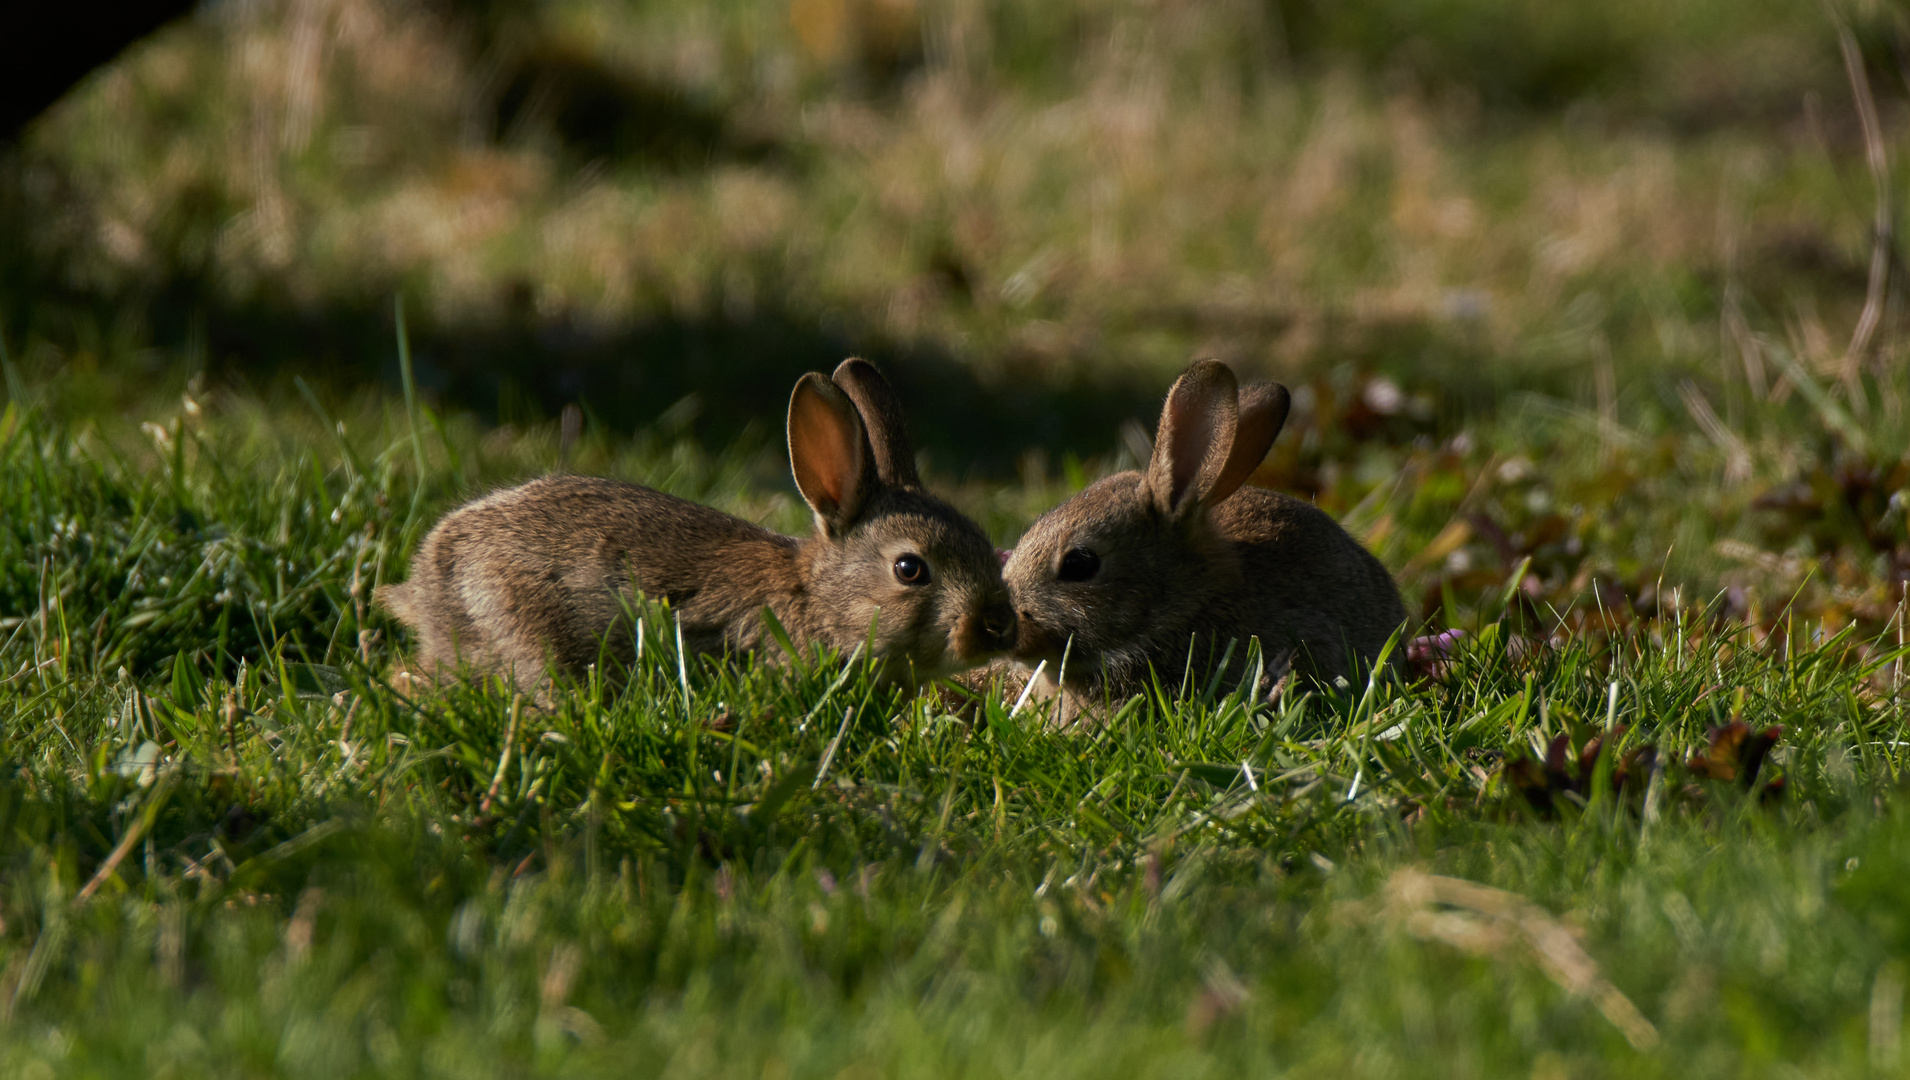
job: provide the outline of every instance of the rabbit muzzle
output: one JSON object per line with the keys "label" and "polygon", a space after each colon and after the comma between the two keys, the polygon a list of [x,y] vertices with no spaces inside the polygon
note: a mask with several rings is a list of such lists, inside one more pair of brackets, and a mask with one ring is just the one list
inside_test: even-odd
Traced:
{"label": "rabbit muzzle", "polygon": [[997,654],[1011,651],[1017,643],[1019,632],[1018,620],[1012,606],[1005,601],[985,608],[980,614],[978,620],[981,639],[987,652]]}
{"label": "rabbit muzzle", "polygon": [[1060,662],[1067,645],[1068,635],[1059,632],[1038,620],[1030,611],[1024,609],[1017,614],[1010,651],[1016,660],[1029,665],[1045,660],[1052,665]]}
{"label": "rabbit muzzle", "polygon": [[1017,623],[1012,606],[1004,598],[996,602],[988,603],[970,609],[959,619],[949,640],[948,655],[960,667],[981,663],[1013,650],[1017,639]]}

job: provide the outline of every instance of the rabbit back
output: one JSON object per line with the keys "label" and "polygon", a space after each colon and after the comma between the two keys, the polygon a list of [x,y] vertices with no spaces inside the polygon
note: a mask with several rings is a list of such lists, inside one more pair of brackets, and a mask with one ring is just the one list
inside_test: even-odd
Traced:
{"label": "rabbit back", "polygon": [[591,477],[555,475],[486,496],[449,513],[426,537],[413,561],[410,581],[380,598],[416,632],[419,665],[428,672],[461,663],[533,683],[551,665],[576,672],[601,656],[628,661],[635,643],[628,615],[636,595],[669,602],[683,629],[686,647],[695,651],[746,650],[760,644],[759,614],[765,595],[791,579],[796,541],[724,513],[639,485]]}
{"label": "rabbit back", "polygon": [[1256,635],[1267,650],[1289,652],[1296,667],[1327,679],[1354,674],[1359,663],[1372,663],[1407,617],[1394,580],[1379,560],[1319,507],[1288,495],[1257,487],[1243,487],[1211,510],[1212,526],[1231,546],[1238,561],[1245,601],[1236,608],[1241,621],[1230,637],[1241,640]]}

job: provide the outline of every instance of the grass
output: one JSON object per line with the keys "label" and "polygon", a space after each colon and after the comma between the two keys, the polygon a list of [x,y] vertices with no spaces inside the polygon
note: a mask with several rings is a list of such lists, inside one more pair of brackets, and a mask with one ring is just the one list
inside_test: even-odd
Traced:
{"label": "grass", "polygon": [[[65,387],[16,382],[0,444],[5,596],[0,793],[0,985],[6,1070],[21,1075],[1107,1075],[1420,1075],[1890,1075],[1900,1068],[1910,826],[1894,797],[1906,742],[1895,640],[1744,622],[1695,604],[1641,616],[1590,611],[1540,645],[1506,596],[1456,608],[1475,633],[1437,681],[1252,701],[1171,683],[1089,735],[1052,732],[1038,713],[948,689],[908,698],[829,656],[785,669],[678,659],[666,612],[649,612],[643,654],[626,683],[591,678],[541,713],[495,684],[411,697],[386,682],[398,631],[363,602],[459,489],[551,464],[549,429],[508,434],[379,401],[266,400],[197,388],[152,420],[66,416]],[[633,443],[591,435],[575,453],[585,463],[799,529],[793,499],[765,494],[754,450],[715,456],[653,435]],[[1614,722],[1669,763],[1648,793],[1600,773],[1540,815],[1499,768],[1563,734],[1576,746]],[[1680,766],[1731,720],[1785,727],[1774,762],[1787,790],[1774,802]],[[1003,492],[977,510],[1012,519],[1059,492]]]}
{"label": "grass", "polygon": [[[1745,375],[1729,327],[1767,335],[1810,365],[1834,368],[1864,295],[1873,191],[1831,12],[1785,4],[1612,5],[1219,3],[1169,11],[1088,0],[1034,13],[1014,4],[861,0],[701,4],[496,3],[494,19],[463,22],[407,3],[221,7],[152,41],[62,103],[0,173],[0,214],[16,234],[6,324],[60,363],[162,360],[252,372],[272,363],[384,375],[390,295],[411,298],[425,389],[504,421],[580,399],[628,432],[695,392],[704,435],[725,443],[797,374],[855,350],[871,353],[922,386],[922,425],[943,467],[1002,479],[1029,448],[1103,454],[1113,429],[1194,354],[1297,381],[1343,364],[1433,398],[1444,430],[1493,418],[1516,390],[1589,403],[1603,355],[1614,364],[1615,408],[1625,422],[1691,430],[1677,387],[1691,379],[1724,414],[1778,379]],[[1891,8],[1850,9],[1890,144],[1902,139],[1904,22]],[[702,351],[757,380],[701,376],[680,358]]]}
{"label": "grass", "polygon": [[[1202,4],[893,2],[412,5],[336,0],[215,6],[99,73],[0,160],[0,1069],[7,1075],[1317,1076],[1902,1076],[1910,869],[1902,666],[1910,468],[1900,252],[1868,348],[1851,349],[1867,298],[1874,206],[1901,204],[1903,169],[1874,184],[1851,95],[1869,83],[1888,160],[1906,131],[1900,12],[1765,4]],[[902,387],[933,483],[1007,545],[1048,505],[1145,454],[1150,409],[1187,358],[1210,354],[1294,388],[1295,414],[1256,481],[1314,499],[1382,556],[1427,630],[1467,630],[1456,656],[1424,680],[1247,701],[1176,673],[1093,732],[1062,734],[998,694],[897,694],[839,656],[779,668],[679,658],[666,611],[647,612],[643,655],[627,679],[589,678],[540,712],[493,684],[420,695],[390,684],[404,632],[367,604],[441,512],[475,492],[561,467],[637,480],[795,533],[808,527],[773,423],[794,373],[871,353]],[[1717,731],[1783,733],[1750,783]],[[575,400],[586,420],[573,445],[548,418]],[[1597,738],[1616,745],[1580,770],[1561,756]]]}

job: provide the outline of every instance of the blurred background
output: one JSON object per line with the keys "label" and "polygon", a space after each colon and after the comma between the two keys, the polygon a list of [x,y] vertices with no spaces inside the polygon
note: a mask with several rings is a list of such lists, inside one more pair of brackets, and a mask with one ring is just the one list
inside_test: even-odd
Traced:
{"label": "blurred background", "polygon": [[[404,299],[420,391],[436,408],[519,429],[549,423],[571,402],[608,434],[658,428],[708,447],[773,445],[793,376],[860,353],[884,365],[905,395],[932,474],[964,485],[1069,484],[1144,453],[1161,393],[1182,364],[1207,355],[1296,388],[1297,413],[1261,480],[1317,499],[1381,551],[1428,613],[1534,559],[1523,595],[1548,604],[1605,584],[1616,607],[1660,605],[1667,571],[1743,616],[1809,590],[1832,619],[1889,617],[1910,565],[1903,523],[1902,265],[1895,231],[1910,59],[1910,18],[1901,4],[1730,0],[719,0],[212,0],[140,41],[19,129],[0,155],[0,336],[26,378],[59,381],[68,412],[109,411],[190,380],[270,395],[294,373],[333,396],[399,384],[393,301]],[[1037,505],[996,520],[1008,541]]]}

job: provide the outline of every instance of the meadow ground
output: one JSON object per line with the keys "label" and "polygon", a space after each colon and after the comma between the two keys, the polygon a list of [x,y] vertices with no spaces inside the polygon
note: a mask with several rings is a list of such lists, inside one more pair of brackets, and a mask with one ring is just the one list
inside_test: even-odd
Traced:
{"label": "meadow ground", "polygon": [[[629,682],[592,680],[541,713],[495,686],[416,696],[388,684],[396,629],[365,604],[455,490],[555,463],[553,428],[503,436],[396,400],[364,399],[346,414],[192,390],[142,427],[63,415],[62,388],[17,379],[0,425],[0,519],[5,519],[4,738],[0,1060],[13,1075],[1234,1075],[1894,1075],[1901,1069],[1910,832],[1897,787],[1906,741],[1896,629],[1872,640],[1801,616],[1760,630],[1714,604],[1576,613],[1539,638],[1515,603],[1526,566],[1459,614],[1473,636],[1436,679],[1255,702],[1175,679],[1089,734],[1050,731],[1038,710],[946,691],[907,698],[828,658],[786,669],[680,659],[665,613],[653,612]],[[572,461],[799,529],[793,498],[763,494],[774,451],[711,456],[686,443],[585,438]],[[1733,722],[1784,729],[1759,769],[1708,733]],[[1025,514],[1057,493],[1013,490],[971,507],[984,516]],[[1612,731],[1616,753],[1577,752]]]}
{"label": "meadow ground", "polygon": [[[0,1070],[8,1075],[1327,1076],[1901,1076],[1910,940],[1910,821],[1900,789],[1910,468],[1900,217],[1910,23],[1889,5],[1215,2],[805,0],[723,4],[313,2],[211,4],[82,85],[0,160]],[[661,612],[627,681],[592,679],[540,713],[493,685],[422,695],[390,685],[403,631],[367,604],[439,513],[471,493],[558,467],[639,480],[795,532],[808,527],[774,431],[791,380],[856,350],[880,360],[910,405],[930,479],[1007,545],[1045,506],[1143,455],[1157,395],[1196,354],[1293,385],[1296,413],[1256,481],[1313,497],[1385,559],[1426,631],[1468,631],[1450,662],[1412,682],[1250,701],[1176,672],[1092,732],[1053,732],[1038,711],[948,688],[905,698],[831,656],[782,669],[681,659]],[[551,416],[584,405],[575,440]]]}

